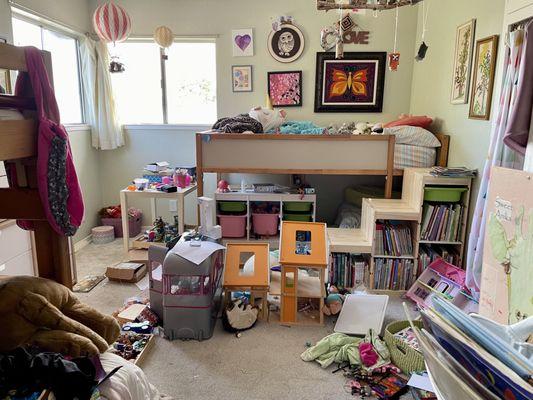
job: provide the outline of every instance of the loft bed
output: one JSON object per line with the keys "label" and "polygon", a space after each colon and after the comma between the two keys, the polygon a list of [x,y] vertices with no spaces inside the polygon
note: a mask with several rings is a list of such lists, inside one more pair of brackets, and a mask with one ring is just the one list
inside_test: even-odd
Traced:
{"label": "loft bed", "polygon": [[[394,168],[395,142],[395,135],[321,135],[221,133],[210,131],[196,133],[196,162],[198,181],[198,196],[203,196],[203,173],[301,174],[330,175],[364,175],[385,177],[385,198],[392,198],[393,176],[403,176],[403,169]],[[447,162],[450,136],[441,134],[434,134],[441,144],[437,151],[435,164],[439,166],[447,166]],[[305,150],[301,147],[305,145]]]}
{"label": "loft bed", "polygon": [[[5,95],[0,95],[0,109],[13,109],[21,111],[25,119],[13,120],[0,120],[0,162],[8,162],[15,166],[19,188],[0,188],[0,219],[10,219],[31,220],[34,225],[35,250],[38,276],[56,281],[72,289],[72,262],[70,256],[70,244],[68,238],[57,234],[48,223],[37,187],[36,163],[37,153],[37,123],[34,117],[36,108],[33,93],[27,92],[23,96]],[[27,67],[24,48],[2,43],[0,43],[0,68],[8,70],[27,71]],[[52,83],[51,56],[49,52],[43,51],[42,56]]]}

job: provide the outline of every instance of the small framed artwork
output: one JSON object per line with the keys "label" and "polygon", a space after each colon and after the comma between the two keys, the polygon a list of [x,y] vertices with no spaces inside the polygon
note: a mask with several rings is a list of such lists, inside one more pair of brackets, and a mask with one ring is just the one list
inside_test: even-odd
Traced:
{"label": "small framed artwork", "polygon": [[235,57],[250,56],[254,56],[254,52],[253,29],[249,28],[245,29],[232,30],[231,38],[232,42],[233,56]]}
{"label": "small framed artwork", "polygon": [[386,52],[344,52],[344,59],[335,59],[335,52],[318,52],[316,62],[315,112],[382,112],[386,61],[387,56]]}
{"label": "small framed artwork", "polygon": [[475,26],[476,20],[473,19],[457,27],[456,32],[456,37],[454,55],[453,73],[451,97],[451,104],[464,104],[468,102],[468,96],[470,80],[475,31]]}
{"label": "small framed artwork", "polygon": [[279,30],[276,31],[272,30],[269,35],[267,44],[270,55],[279,62],[288,63],[292,62],[299,58],[303,52],[305,44],[304,36],[300,29],[296,26],[290,23],[284,23],[279,26]]}
{"label": "small framed artwork", "polygon": [[498,35],[495,35],[476,41],[476,50],[474,60],[474,71],[471,92],[471,96],[469,118],[473,119],[488,120],[490,119],[491,106],[498,45]]}
{"label": "small framed artwork", "polygon": [[236,65],[232,67],[232,88],[233,92],[252,92],[253,90],[252,65]]}
{"label": "small framed artwork", "polygon": [[271,100],[273,107],[281,107],[302,106],[302,71],[282,71],[278,72],[268,72],[268,94]]}

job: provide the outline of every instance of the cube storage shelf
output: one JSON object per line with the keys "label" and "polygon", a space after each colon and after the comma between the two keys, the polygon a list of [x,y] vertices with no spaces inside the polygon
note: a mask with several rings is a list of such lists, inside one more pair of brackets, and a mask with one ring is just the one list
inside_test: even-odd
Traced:
{"label": "cube storage shelf", "polygon": [[[278,248],[279,240],[280,220],[314,222],[316,214],[316,195],[304,195],[284,193],[266,193],[244,192],[237,192],[215,193],[215,198],[217,205],[217,223],[222,224],[222,233],[224,242],[233,241],[251,240],[268,241],[272,247]],[[279,213],[275,214],[254,213],[252,209],[254,204],[267,203],[277,206]],[[271,215],[276,215],[274,222]]]}

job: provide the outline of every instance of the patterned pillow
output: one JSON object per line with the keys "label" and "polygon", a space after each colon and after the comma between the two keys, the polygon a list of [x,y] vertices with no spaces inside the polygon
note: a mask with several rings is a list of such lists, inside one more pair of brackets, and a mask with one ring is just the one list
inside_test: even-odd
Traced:
{"label": "patterned pillow", "polygon": [[396,144],[404,144],[425,147],[431,148],[440,147],[441,145],[440,141],[430,132],[427,130],[419,127],[411,126],[398,126],[390,128],[384,128],[384,134],[390,134],[396,136]]}

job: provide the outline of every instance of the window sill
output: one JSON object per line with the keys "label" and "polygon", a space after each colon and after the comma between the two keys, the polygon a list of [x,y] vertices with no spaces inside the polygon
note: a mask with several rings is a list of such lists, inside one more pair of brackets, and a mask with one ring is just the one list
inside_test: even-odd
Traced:
{"label": "window sill", "polygon": [[67,131],[67,132],[86,131],[91,130],[91,126],[88,124],[81,123],[79,124],[64,124],[64,126]]}
{"label": "window sill", "polygon": [[145,131],[149,130],[164,131],[186,131],[188,132],[193,131],[197,132],[207,130],[211,128],[211,125],[203,124],[125,124],[122,129],[129,131]]}

